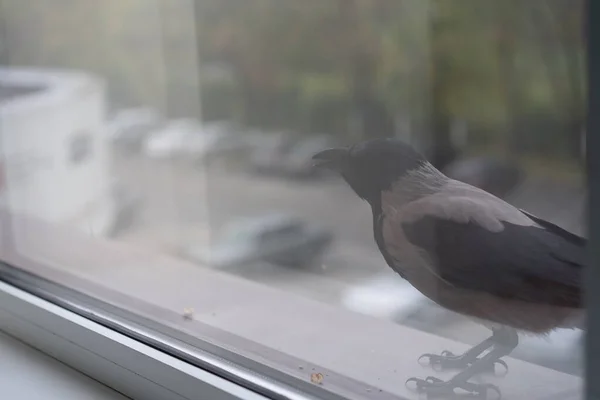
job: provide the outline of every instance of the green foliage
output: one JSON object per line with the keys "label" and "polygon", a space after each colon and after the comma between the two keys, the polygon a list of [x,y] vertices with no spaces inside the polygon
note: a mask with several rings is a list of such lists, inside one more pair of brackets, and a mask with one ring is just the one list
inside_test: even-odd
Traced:
{"label": "green foliage", "polygon": [[[553,147],[553,151],[573,154],[578,146],[585,108],[584,42],[581,36],[582,0],[302,0],[2,0],[8,28],[5,56],[11,64],[69,67],[94,71],[107,78],[113,100],[119,104],[155,106],[170,115],[203,115],[205,119],[230,118],[249,125],[309,132],[318,131],[349,135],[351,121],[362,120],[362,135],[394,135],[394,127],[384,121],[408,115],[424,136],[432,134],[424,127],[440,127],[428,121],[461,119],[469,122],[473,142],[485,141],[509,151]],[[208,72],[217,66],[228,72],[216,78]]]}

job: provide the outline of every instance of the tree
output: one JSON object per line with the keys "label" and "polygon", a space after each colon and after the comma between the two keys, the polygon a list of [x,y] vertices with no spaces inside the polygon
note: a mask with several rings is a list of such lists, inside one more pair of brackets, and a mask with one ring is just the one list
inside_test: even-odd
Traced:
{"label": "tree", "polygon": [[112,105],[151,105],[174,117],[195,116],[206,119],[229,118],[250,126],[291,130],[299,133],[326,132],[354,139],[353,130],[361,137],[390,136],[397,133],[393,122],[401,117],[410,120],[413,130],[430,144],[433,158],[439,166],[453,157],[450,127],[453,120],[464,120],[470,127],[469,141],[513,153],[517,150],[560,154],[577,153],[585,111],[584,43],[580,33],[583,0],[548,0],[543,2],[508,0],[301,0],[54,0],[2,0],[9,33],[4,41],[4,55],[14,64],[80,68],[105,76],[109,85]]}

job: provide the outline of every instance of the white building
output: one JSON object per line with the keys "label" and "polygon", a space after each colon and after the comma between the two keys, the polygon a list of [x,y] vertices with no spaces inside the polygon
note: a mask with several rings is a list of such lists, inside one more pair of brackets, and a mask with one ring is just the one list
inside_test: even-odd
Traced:
{"label": "white building", "polygon": [[0,68],[0,150],[2,157],[2,176],[0,182],[0,197],[12,212],[20,213],[54,223],[63,223],[78,227],[92,235],[103,235],[113,226],[115,215],[115,205],[111,193],[109,149],[103,132],[105,121],[105,84],[96,77],[80,72],[17,68]]}

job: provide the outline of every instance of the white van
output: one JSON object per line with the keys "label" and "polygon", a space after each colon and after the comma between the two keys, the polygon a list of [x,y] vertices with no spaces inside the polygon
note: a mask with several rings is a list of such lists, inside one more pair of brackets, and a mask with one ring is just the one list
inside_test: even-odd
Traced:
{"label": "white van", "polygon": [[3,200],[12,212],[22,214],[48,222],[71,225],[93,235],[103,235],[111,229],[115,216],[115,203],[111,192],[109,155],[106,137],[103,131],[105,127],[105,92],[103,82],[90,75],[74,71],[62,71],[38,69],[0,68],[0,143],[4,177]]}

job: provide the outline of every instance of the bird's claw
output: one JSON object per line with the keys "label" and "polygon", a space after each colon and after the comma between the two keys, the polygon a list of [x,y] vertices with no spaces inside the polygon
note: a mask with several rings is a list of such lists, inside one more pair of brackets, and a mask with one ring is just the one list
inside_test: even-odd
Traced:
{"label": "bird's claw", "polygon": [[469,360],[463,357],[457,356],[450,352],[446,350],[439,355],[437,354],[428,353],[421,355],[418,360],[419,364],[423,366],[431,366],[435,370],[439,371],[451,369],[464,369],[471,365],[474,360]]}
{"label": "bird's claw", "polygon": [[[470,366],[480,358],[469,358],[462,356],[457,356],[447,350],[443,350],[440,355],[436,354],[428,353],[421,355],[418,359],[419,364],[426,366],[431,366],[434,370],[439,371],[454,369],[465,369]],[[508,366],[505,361],[498,359],[487,366],[480,372],[490,372],[498,376],[503,376],[507,374],[508,370]],[[496,374],[496,363],[503,367],[504,371],[505,372]],[[423,360],[429,360],[424,363]]]}
{"label": "bird's claw", "polygon": [[[405,384],[409,389],[419,393],[423,393],[427,395],[427,399],[460,397],[461,398],[489,399],[488,395],[492,392],[496,393],[495,400],[501,400],[501,392],[499,388],[492,384],[485,383],[481,384],[477,384],[469,382],[456,382],[450,381],[446,382],[434,377],[430,376],[424,379],[416,378],[409,378]],[[415,387],[411,389],[409,383],[415,382]],[[462,390],[457,393],[456,389]]]}

